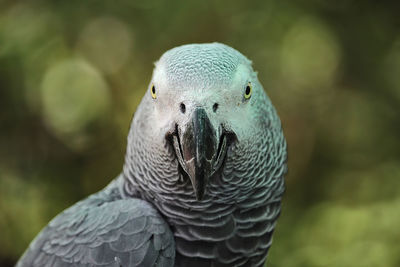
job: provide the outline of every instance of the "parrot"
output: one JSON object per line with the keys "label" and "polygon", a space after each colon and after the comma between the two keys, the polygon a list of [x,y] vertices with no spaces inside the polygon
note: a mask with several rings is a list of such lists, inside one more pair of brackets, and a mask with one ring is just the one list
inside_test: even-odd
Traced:
{"label": "parrot", "polygon": [[281,203],[285,188],[284,178],[287,172],[287,146],[280,119],[266,92],[260,82],[250,60],[236,49],[221,43],[182,44],[165,52],[155,64],[152,76],[145,94],[136,110],[130,125],[124,162],[121,173],[102,190],[77,203],[56,216],[34,239],[17,263],[16,267],[33,266],[191,266],[264,266],[272,241],[272,235],[281,212]]}

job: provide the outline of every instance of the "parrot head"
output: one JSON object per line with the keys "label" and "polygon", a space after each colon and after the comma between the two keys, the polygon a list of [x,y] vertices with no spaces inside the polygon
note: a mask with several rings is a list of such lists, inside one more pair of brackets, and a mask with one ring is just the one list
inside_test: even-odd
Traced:
{"label": "parrot head", "polygon": [[228,46],[217,43],[209,44],[191,44],[174,48],[164,53],[160,59],[156,62],[152,77],[142,104],[146,106],[146,125],[151,124],[151,130],[146,132],[155,140],[164,138],[171,147],[179,164],[179,169],[181,173],[190,179],[195,197],[200,201],[203,197],[209,180],[222,169],[229,154],[229,148],[234,144],[257,144],[257,130],[265,123],[270,102],[257,78],[257,74],[253,69],[249,60],[239,52]]}

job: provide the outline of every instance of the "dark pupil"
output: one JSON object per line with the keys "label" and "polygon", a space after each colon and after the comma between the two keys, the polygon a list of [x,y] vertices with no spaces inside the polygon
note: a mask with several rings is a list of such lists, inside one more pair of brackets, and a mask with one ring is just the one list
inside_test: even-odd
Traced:
{"label": "dark pupil", "polygon": [[251,89],[249,85],[247,85],[246,88],[245,94],[248,95],[250,94],[250,91]]}
{"label": "dark pupil", "polygon": [[151,88],[153,94],[155,94],[155,86],[152,86],[152,90]]}

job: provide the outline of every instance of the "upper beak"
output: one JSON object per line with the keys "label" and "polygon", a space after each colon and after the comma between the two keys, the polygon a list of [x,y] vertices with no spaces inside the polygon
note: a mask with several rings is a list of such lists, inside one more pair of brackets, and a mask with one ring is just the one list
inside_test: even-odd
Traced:
{"label": "upper beak", "polygon": [[216,132],[211,123],[204,109],[202,108],[196,108],[193,113],[192,119],[187,126],[182,138],[182,152],[187,174],[189,175],[197,199],[200,200],[204,197],[205,189],[209,177],[211,176],[218,146],[216,136]]}
{"label": "upper beak", "polygon": [[218,161],[224,156],[221,150],[225,151],[226,143],[225,137],[221,138],[221,144],[219,144],[219,138],[217,138],[217,132],[212,125],[207,115],[206,111],[202,108],[196,108],[193,112],[191,118],[187,124],[182,127],[182,131],[176,130],[173,141],[175,149],[179,162],[183,169],[188,175],[192,184],[197,200],[201,200],[203,198],[208,180],[220,165]]}

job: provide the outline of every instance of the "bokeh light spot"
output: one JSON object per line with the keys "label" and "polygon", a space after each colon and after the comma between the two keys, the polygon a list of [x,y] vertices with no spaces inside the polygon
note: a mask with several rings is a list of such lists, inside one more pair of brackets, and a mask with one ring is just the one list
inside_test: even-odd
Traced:
{"label": "bokeh light spot", "polygon": [[102,17],[94,20],[88,23],[81,33],[77,46],[78,53],[79,53],[106,73],[109,74],[118,71],[123,65],[129,61],[132,49],[132,36],[125,24],[115,18],[109,17]]}
{"label": "bokeh light spot", "polygon": [[312,18],[306,17],[295,23],[294,25],[285,36],[281,52],[281,68],[283,76],[296,88],[300,90],[305,88],[310,89],[318,89],[325,87],[333,82],[340,59],[340,53],[337,42],[333,35],[320,21]]}
{"label": "bokeh light spot", "polygon": [[109,105],[109,93],[107,84],[97,70],[86,62],[80,59],[69,59],[61,62],[50,68],[44,76],[41,88],[41,96],[43,108],[43,115],[48,125],[54,130],[56,134],[67,135],[77,133],[90,123],[96,119],[100,119]]}

